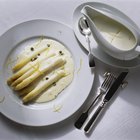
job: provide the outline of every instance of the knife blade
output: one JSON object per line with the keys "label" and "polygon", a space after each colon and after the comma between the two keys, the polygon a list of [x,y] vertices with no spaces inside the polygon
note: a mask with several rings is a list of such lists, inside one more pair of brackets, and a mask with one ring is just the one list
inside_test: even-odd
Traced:
{"label": "knife blade", "polygon": [[94,124],[98,118],[105,106],[110,100],[117,90],[122,83],[126,76],[127,76],[128,72],[122,72],[116,79],[113,83],[109,90],[107,92],[101,104],[97,109],[96,111],[91,118],[87,124],[84,129],[84,130],[87,134],[91,129]]}

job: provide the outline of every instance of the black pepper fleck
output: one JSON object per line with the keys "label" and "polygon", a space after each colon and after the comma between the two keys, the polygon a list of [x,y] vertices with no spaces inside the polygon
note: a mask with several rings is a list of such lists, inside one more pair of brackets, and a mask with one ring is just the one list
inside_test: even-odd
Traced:
{"label": "black pepper fleck", "polygon": [[32,62],[36,60],[38,57],[35,57],[31,59]]}
{"label": "black pepper fleck", "polygon": [[40,54],[37,55],[40,56]]}
{"label": "black pepper fleck", "polygon": [[65,54],[61,51],[59,51],[60,56],[61,55],[63,55]]}
{"label": "black pepper fleck", "polygon": [[56,86],[56,82],[55,83],[54,81],[53,86]]}
{"label": "black pepper fleck", "polygon": [[33,47],[30,48],[32,52],[33,50],[34,52],[34,48]]}
{"label": "black pepper fleck", "polygon": [[47,44],[48,47],[50,47],[50,44]]}
{"label": "black pepper fleck", "polygon": [[46,77],[46,81],[47,80],[50,78]]}

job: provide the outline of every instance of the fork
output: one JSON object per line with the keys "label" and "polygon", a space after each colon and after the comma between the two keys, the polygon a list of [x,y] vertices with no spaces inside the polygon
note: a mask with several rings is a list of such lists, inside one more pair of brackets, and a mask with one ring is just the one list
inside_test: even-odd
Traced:
{"label": "fork", "polygon": [[100,92],[99,93],[93,101],[86,111],[83,112],[77,120],[74,125],[75,125],[76,128],[80,129],[88,117],[89,113],[90,110],[98,99],[100,99],[102,95],[106,93],[112,84],[115,79],[115,78],[114,74],[107,72],[104,74],[106,78],[105,79],[101,86],[100,87]]}

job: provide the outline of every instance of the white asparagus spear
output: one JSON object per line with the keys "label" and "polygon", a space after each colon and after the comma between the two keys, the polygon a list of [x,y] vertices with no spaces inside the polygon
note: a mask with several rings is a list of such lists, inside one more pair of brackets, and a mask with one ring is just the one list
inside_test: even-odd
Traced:
{"label": "white asparagus spear", "polygon": [[40,62],[40,64],[38,63],[37,62],[35,66],[32,66],[32,68],[26,72],[24,74],[11,84],[12,87],[16,86],[18,84],[24,80],[25,79],[32,75],[34,72],[39,70],[39,67],[41,63],[43,63],[45,61],[46,62],[46,61],[45,59],[44,61]]}
{"label": "white asparagus spear", "polygon": [[[45,55],[45,56],[40,58],[40,59],[33,62],[30,62],[28,63],[16,73],[11,76],[13,77],[10,77],[7,81],[8,85],[10,85],[11,83],[14,84],[12,82],[16,79],[23,75],[25,73],[30,69],[33,67],[34,67],[39,64],[37,63],[41,63],[40,62],[49,58],[55,55],[55,53],[53,52],[49,53],[47,54],[49,55]],[[25,78],[27,78],[26,76]]]}
{"label": "white asparagus spear", "polygon": [[65,74],[64,70],[59,70],[58,72],[54,74],[50,77],[49,78],[48,80],[43,82],[42,84],[36,87],[29,93],[24,97],[23,98],[23,103],[27,103],[31,101],[38,96],[39,96],[39,94],[50,86],[55,82],[56,82],[61,78],[65,76]]}
{"label": "white asparagus spear", "polygon": [[40,71],[40,69],[27,78],[25,79],[19,84],[13,89],[15,90],[20,90],[27,86],[40,76],[45,73],[53,69],[55,69],[55,65],[56,66],[60,64],[61,66],[66,62],[63,58],[57,57],[58,58],[54,59],[55,60],[51,63],[47,65],[42,69]]}
{"label": "white asparagus spear", "polygon": [[47,49],[49,48],[45,45],[46,46],[42,46],[35,50],[30,56],[26,57],[25,57],[18,62],[13,68],[13,71],[17,71],[18,70],[24,66],[26,64],[39,53],[40,53],[46,50]]}
{"label": "white asparagus spear", "polygon": [[[20,90],[20,92],[18,92],[18,94],[19,96],[24,96],[33,90],[38,84],[40,82],[40,79],[39,80],[36,80],[31,84],[23,89],[24,89]],[[67,76],[68,74],[67,71],[65,71],[65,76]],[[61,69],[60,70],[64,70],[64,68],[63,68],[64,66],[61,66]],[[54,73],[54,71],[52,73]],[[40,77],[42,79],[42,77]],[[45,80],[46,78],[45,79],[43,78]],[[44,77],[44,76],[43,76]],[[41,81],[42,81],[42,80]]]}
{"label": "white asparagus spear", "polygon": [[34,85],[30,84],[32,85],[28,86],[16,94],[18,94],[20,96],[25,96],[26,95],[33,90],[36,86],[37,85]]}
{"label": "white asparagus spear", "polygon": [[24,80],[25,79],[32,75],[36,70],[35,68],[32,68],[26,72],[20,77],[11,84],[12,87],[16,86],[18,84]]}

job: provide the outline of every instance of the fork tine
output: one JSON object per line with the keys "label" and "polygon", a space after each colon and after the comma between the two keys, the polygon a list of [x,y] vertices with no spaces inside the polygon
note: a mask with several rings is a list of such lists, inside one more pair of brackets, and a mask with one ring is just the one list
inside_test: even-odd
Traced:
{"label": "fork tine", "polygon": [[115,78],[115,77],[112,73],[108,73],[107,77],[105,79],[100,88],[101,91],[106,92],[110,86],[112,82]]}
{"label": "fork tine", "polygon": [[108,82],[111,76],[110,72],[109,75],[108,74],[101,86],[102,87],[106,87],[106,85]]}
{"label": "fork tine", "polygon": [[106,83],[107,85],[109,78],[110,80],[110,75],[108,75],[105,79],[101,86],[102,87],[106,87]]}
{"label": "fork tine", "polygon": [[106,86],[104,87],[106,91],[107,91],[112,83],[113,79],[114,79],[112,75],[110,75],[109,79],[108,77],[108,82],[106,82]]}

